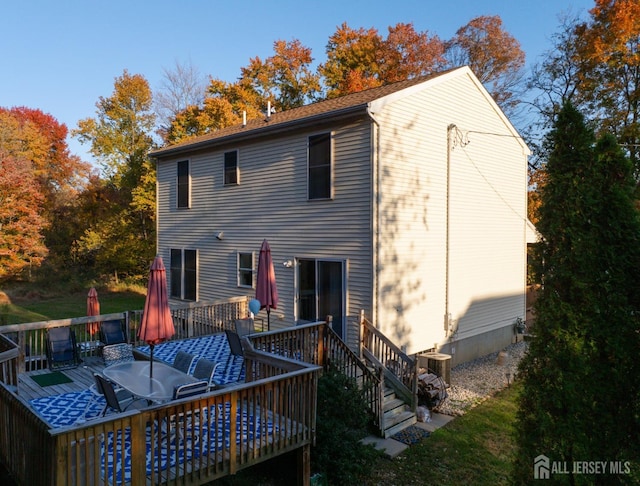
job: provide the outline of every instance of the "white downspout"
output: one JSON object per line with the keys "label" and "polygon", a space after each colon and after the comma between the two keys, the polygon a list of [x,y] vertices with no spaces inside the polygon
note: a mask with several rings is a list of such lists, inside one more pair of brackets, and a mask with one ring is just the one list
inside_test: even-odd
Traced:
{"label": "white downspout", "polygon": [[380,201],[381,197],[380,192],[381,183],[380,158],[380,124],[371,110],[370,103],[366,111],[373,122],[374,132],[371,143],[372,169],[372,183],[375,197],[372,198],[372,211],[373,229],[372,227],[374,262],[372,275],[373,281],[373,304],[371,321],[375,327],[378,321],[379,309],[379,284],[380,250],[381,246],[380,239]]}

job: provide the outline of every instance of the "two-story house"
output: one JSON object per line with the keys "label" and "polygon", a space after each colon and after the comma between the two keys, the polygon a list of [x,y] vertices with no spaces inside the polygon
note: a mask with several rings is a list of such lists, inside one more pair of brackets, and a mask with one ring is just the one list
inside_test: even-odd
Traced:
{"label": "two-story house", "polygon": [[158,187],[158,253],[170,264],[169,293],[174,300],[197,301],[255,294],[255,277],[260,245],[265,238],[271,247],[280,299],[276,310],[271,311],[271,329],[333,317],[333,327],[353,349],[358,345],[360,311],[394,342],[412,353],[435,347],[452,354],[454,363],[497,350],[511,342],[515,319],[525,318],[527,217],[526,204],[528,147],[470,69],[463,67],[432,76],[405,81],[277,113],[266,113],[264,117],[155,151]]}

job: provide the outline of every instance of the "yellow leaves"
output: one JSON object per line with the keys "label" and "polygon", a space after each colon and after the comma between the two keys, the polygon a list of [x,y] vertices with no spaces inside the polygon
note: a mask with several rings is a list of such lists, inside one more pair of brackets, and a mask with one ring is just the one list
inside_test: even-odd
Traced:
{"label": "yellow leaves", "polygon": [[640,0],[595,0],[596,5],[590,12],[594,20],[585,30],[585,45],[583,54],[594,61],[607,63],[615,60],[624,63],[638,64],[638,43],[640,39]]}

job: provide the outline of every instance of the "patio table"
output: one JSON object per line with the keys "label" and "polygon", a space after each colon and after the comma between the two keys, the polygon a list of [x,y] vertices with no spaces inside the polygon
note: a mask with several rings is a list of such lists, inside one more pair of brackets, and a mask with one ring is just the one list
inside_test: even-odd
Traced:
{"label": "patio table", "polygon": [[134,396],[156,402],[164,402],[172,399],[175,386],[201,381],[196,378],[166,364],[157,361],[153,361],[153,378],[150,378],[150,361],[130,361],[112,365],[104,369],[103,373],[105,377],[132,393]]}

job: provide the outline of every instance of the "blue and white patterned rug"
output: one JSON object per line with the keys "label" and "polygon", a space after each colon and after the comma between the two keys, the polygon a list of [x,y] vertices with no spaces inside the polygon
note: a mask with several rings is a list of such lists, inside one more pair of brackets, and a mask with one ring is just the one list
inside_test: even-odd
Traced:
{"label": "blue and white patterned rug", "polygon": [[[214,376],[214,381],[221,385],[244,381],[245,376],[244,361],[242,357],[232,355],[225,333],[189,339],[170,341],[156,345],[154,349],[154,359],[161,360],[168,364],[172,364],[178,351],[181,350],[194,355],[198,358],[205,358],[218,364]],[[135,348],[136,350],[150,356],[150,346],[146,345]],[[191,374],[195,366],[196,360],[192,363]]]}
{"label": "blue and white patterned rug", "polygon": [[[146,474],[151,475],[152,468],[158,472],[193,459],[197,459],[202,455],[219,451],[224,447],[228,450],[230,443],[230,406],[227,402],[224,412],[220,404],[216,410],[213,406],[210,410],[213,415],[209,426],[204,426],[208,423],[206,410],[201,426],[196,426],[197,431],[187,430],[187,443],[176,437],[171,441],[170,448],[156,448],[152,459],[151,446],[152,436],[150,427],[147,428],[146,455]],[[109,478],[114,478],[114,461],[116,466],[115,477],[118,484],[131,481],[131,458],[130,451],[131,445],[130,428],[116,434],[108,433],[107,438],[108,462],[106,471]],[[236,443],[260,441],[263,434],[270,435],[278,432],[279,428],[270,421],[263,422],[259,416],[255,417],[245,411],[238,410],[237,414],[236,437]],[[105,461],[103,448],[102,465]],[[155,425],[156,435],[159,428]],[[197,436],[199,440],[192,440]],[[124,453],[124,461],[121,459]]]}
{"label": "blue and white patterned rug", "polygon": [[[151,447],[152,436],[151,427],[147,427],[146,456],[146,473],[151,474],[152,469],[160,471],[208,453],[230,448],[230,403],[204,410],[201,423],[192,428],[188,425],[186,437],[192,437],[185,443],[176,435],[170,442],[168,449],[156,447],[152,458]],[[99,416],[105,404],[104,398],[95,396],[90,390],[80,391],[33,399],[29,402],[34,409],[53,429],[81,423],[86,420]],[[103,468],[103,473],[107,472],[109,479],[114,477],[114,460],[116,465],[115,475],[117,484],[131,480],[131,444],[130,429],[126,428],[115,433],[111,432],[101,439],[101,453]],[[264,433],[269,436],[280,429],[270,421],[263,421],[260,416],[255,416],[244,410],[237,410],[236,443],[260,441]],[[154,430],[156,438],[162,428],[156,425]],[[208,416],[211,412],[210,422]]]}
{"label": "blue and white patterned rug", "polygon": [[33,399],[29,402],[35,412],[53,428],[64,427],[97,417],[102,411],[106,403],[104,397],[95,395],[89,389],[78,392],[72,392]]}

